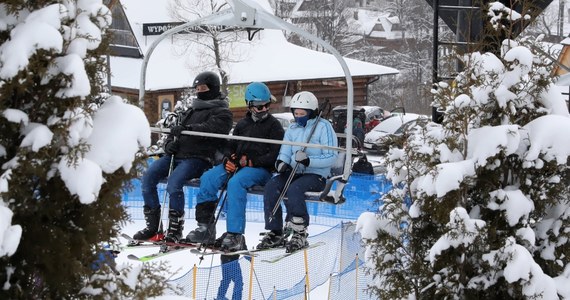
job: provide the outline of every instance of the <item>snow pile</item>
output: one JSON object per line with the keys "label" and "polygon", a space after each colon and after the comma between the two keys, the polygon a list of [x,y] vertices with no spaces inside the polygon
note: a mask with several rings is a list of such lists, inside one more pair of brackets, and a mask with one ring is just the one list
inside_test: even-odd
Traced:
{"label": "snow pile", "polygon": [[0,202],[0,257],[5,256],[10,256],[14,254],[18,246],[22,232],[22,229],[20,225],[11,225],[12,217],[13,214],[11,210],[6,207],[2,205],[2,202]]}

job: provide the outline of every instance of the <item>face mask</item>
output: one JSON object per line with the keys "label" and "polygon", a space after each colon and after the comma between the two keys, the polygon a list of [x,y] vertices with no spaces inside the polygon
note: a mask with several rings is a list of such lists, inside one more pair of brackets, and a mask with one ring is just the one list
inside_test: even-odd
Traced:
{"label": "face mask", "polygon": [[218,98],[219,94],[219,87],[212,86],[208,91],[204,92],[200,92],[196,93],[198,99],[203,100],[212,100]]}
{"label": "face mask", "polygon": [[307,122],[309,119],[309,115],[306,115],[302,117],[295,117],[295,120],[298,125],[305,127],[307,123]]}
{"label": "face mask", "polygon": [[262,120],[268,117],[268,115],[269,115],[267,110],[260,112],[256,112],[252,111],[252,118],[254,122],[257,122]]}

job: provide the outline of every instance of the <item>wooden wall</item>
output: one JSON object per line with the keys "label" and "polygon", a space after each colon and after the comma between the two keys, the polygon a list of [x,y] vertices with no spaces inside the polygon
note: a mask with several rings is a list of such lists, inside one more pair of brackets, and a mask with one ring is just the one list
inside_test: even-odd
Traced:
{"label": "wooden wall", "polygon": [[[336,79],[308,80],[273,82],[266,83],[270,90],[277,100],[271,107],[271,112],[288,112],[290,108],[283,106],[284,96],[292,97],[295,93],[302,91],[309,91],[315,94],[320,102],[328,98],[333,108],[338,105],[346,105],[347,90],[343,78]],[[158,99],[160,95],[174,94],[174,99],[179,99],[181,93],[185,88],[167,90],[153,91],[145,93],[145,100],[144,111],[152,127],[159,119],[159,108]],[[367,85],[378,78],[376,77],[353,77],[354,93],[354,105],[367,105],[368,101]],[[133,104],[138,105],[138,90],[128,89],[117,87],[113,87],[112,92],[126,98]],[[232,108],[235,123],[242,118],[248,109],[244,108]]]}
{"label": "wooden wall", "polygon": [[[569,49],[570,45],[564,45],[559,55],[558,61],[563,65],[566,66],[570,67],[570,53]],[[568,72],[557,64],[554,64],[554,66],[552,70],[552,75],[555,76],[559,76],[568,73]]]}

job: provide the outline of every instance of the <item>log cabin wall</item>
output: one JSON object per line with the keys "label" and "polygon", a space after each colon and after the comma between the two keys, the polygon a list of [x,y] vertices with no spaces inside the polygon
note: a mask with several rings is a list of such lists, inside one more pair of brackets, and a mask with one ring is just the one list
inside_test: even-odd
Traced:
{"label": "log cabin wall", "polygon": [[[336,79],[302,80],[294,81],[268,82],[267,84],[272,94],[276,97],[277,102],[271,105],[271,112],[289,112],[289,108],[284,105],[288,98],[292,97],[295,93],[302,91],[311,91],[319,100],[319,102],[329,99],[333,108],[338,105],[346,105],[347,92],[344,78],[338,78]],[[159,100],[163,102],[171,96],[175,102],[180,99],[181,94],[186,88],[174,89],[155,91],[150,91],[145,93],[145,99],[144,112],[151,126],[153,126],[160,118],[160,105]],[[367,105],[368,101],[368,84],[376,80],[376,77],[353,77],[354,93],[354,105]],[[129,100],[130,103],[138,105],[138,90],[117,87],[113,87],[112,92]],[[242,118],[247,111],[246,107],[232,108],[234,123]]]}

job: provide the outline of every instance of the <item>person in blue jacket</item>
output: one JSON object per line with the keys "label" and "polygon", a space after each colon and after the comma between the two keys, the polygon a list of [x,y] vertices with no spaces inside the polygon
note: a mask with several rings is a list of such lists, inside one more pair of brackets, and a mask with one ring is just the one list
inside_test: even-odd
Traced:
{"label": "person in blue jacket", "polygon": [[[308,237],[307,228],[309,224],[309,216],[305,200],[305,191],[322,191],[326,184],[326,179],[330,176],[331,168],[337,159],[338,154],[336,150],[309,147],[304,150],[300,146],[284,145],[281,148],[275,164],[276,169],[279,174],[269,180],[264,189],[264,205],[265,229],[270,231],[265,234],[257,248],[261,249],[279,247],[285,245],[287,252],[292,252],[308,246],[307,237]],[[318,100],[311,92],[303,91],[294,95],[291,101],[290,107],[295,119],[295,123],[291,124],[285,133],[284,141],[299,142],[337,147],[337,137],[330,122],[322,118],[318,118]],[[272,217],[272,211],[277,203],[279,197],[296,163],[298,165],[292,181],[286,192],[287,201],[283,201],[287,210],[286,225],[283,229],[283,219],[281,205]],[[291,238],[287,241],[288,234],[283,231],[291,233]],[[310,134],[314,126],[314,132]]]}

